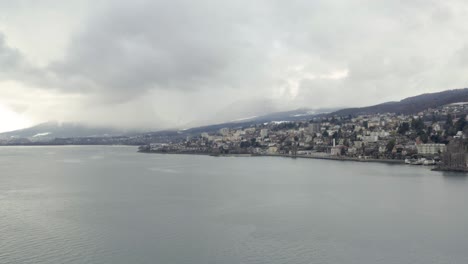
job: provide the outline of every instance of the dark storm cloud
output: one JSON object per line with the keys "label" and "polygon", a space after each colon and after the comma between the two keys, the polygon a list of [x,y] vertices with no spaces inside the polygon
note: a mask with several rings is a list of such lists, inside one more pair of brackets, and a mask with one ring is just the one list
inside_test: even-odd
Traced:
{"label": "dark storm cloud", "polygon": [[245,61],[250,56],[260,59],[264,55],[257,53],[255,39],[247,36],[250,17],[243,10],[244,6],[235,2],[229,3],[217,1],[128,1],[114,3],[88,21],[85,30],[73,38],[64,60],[52,64],[49,69],[62,78],[77,81],[75,88],[91,92],[105,92],[112,96],[123,96],[127,97],[144,92],[150,89],[194,89],[206,87],[220,87],[232,85],[229,78],[238,78],[235,69],[244,72],[242,68],[250,64],[257,65],[258,61]]}
{"label": "dark storm cloud", "polygon": [[98,6],[97,10],[90,14],[81,31],[75,33],[63,59],[50,64],[43,72],[49,75],[45,86],[71,91],[104,94],[108,97],[124,100],[155,89],[191,90],[202,89],[245,89],[259,84],[253,80],[281,81],[281,76],[270,76],[275,67],[282,67],[271,54],[279,51],[274,44],[280,45],[283,57],[304,56],[292,62],[303,66],[317,74],[348,68],[352,79],[367,78],[367,82],[389,75],[405,78],[423,69],[425,58],[433,45],[426,42],[427,47],[419,47],[422,43],[415,38],[432,39],[428,31],[439,32],[441,24],[448,22],[453,16],[450,6],[440,1],[408,1],[404,3],[387,1],[237,1],[204,0],[200,1],[177,0],[173,1],[110,1]]}
{"label": "dark storm cloud", "polygon": [[11,78],[16,78],[20,77],[33,69],[30,66],[25,60],[22,54],[17,50],[12,48],[7,45],[5,36],[0,32],[0,79]]}
{"label": "dark storm cloud", "polygon": [[7,39],[4,34],[0,31],[0,80],[16,80],[27,83],[38,84],[49,84],[52,80],[50,75],[54,73],[50,73],[30,63],[24,55],[18,50],[9,46],[7,42]]}

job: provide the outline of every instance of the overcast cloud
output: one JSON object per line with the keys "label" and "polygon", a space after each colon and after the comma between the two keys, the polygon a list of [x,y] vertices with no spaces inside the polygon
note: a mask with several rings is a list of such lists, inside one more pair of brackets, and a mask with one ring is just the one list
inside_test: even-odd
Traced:
{"label": "overcast cloud", "polygon": [[230,1],[213,0],[129,1],[0,1],[0,104],[34,122],[53,120],[85,122],[95,124],[151,129],[186,126],[231,120],[279,110],[289,110],[301,107],[313,108],[368,105],[424,93],[466,87],[468,80],[468,3],[461,1],[410,0],[406,1],[355,0]]}

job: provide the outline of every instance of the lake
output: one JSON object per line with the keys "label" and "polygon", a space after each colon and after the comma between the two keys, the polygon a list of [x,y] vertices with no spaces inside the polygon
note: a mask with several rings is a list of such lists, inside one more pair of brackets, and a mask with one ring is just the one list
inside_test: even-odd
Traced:
{"label": "lake", "polygon": [[183,263],[192,264],[225,263],[344,263],[422,264],[435,263],[468,263],[468,181],[465,175],[429,171],[427,167],[273,157],[213,157],[207,156],[144,154],[137,153],[135,147],[72,146],[68,147],[0,147],[0,263]]}

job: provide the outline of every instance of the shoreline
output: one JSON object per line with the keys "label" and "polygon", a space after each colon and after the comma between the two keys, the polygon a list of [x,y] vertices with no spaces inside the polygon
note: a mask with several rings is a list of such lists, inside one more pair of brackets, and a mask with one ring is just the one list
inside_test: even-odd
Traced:
{"label": "shoreline", "polygon": [[405,165],[404,160],[380,159],[362,159],[349,157],[329,156],[300,155],[293,156],[286,154],[251,154],[247,153],[241,154],[220,154],[200,152],[166,152],[144,151],[138,151],[139,153],[150,154],[168,154],[172,155],[176,154],[187,155],[200,155],[218,157],[275,157],[292,158],[315,159],[329,160],[340,161],[368,162],[380,163],[391,164],[401,164]]}
{"label": "shoreline", "polygon": [[430,170],[432,170],[432,171],[449,172],[466,173],[468,173],[468,168],[450,168],[440,167],[436,167]]}
{"label": "shoreline", "polygon": [[344,161],[365,162],[383,163],[387,164],[405,164],[403,160],[381,159],[363,159],[350,157],[336,156],[324,156],[302,155],[297,155],[295,156],[283,154],[260,154],[262,155],[257,155],[260,156],[283,157],[294,158],[315,159],[331,160],[338,161]]}
{"label": "shoreline", "polygon": [[431,171],[463,173],[461,174],[468,173],[468,169],[466,170],[443,168],[435,166],[413,165],[406,164],[404,160],[380,159],[362,159],[349,157],[331,156],[298,155],[294,156],[285,154],[250,154],[246,153],[242,154],[218,154],[202,152],[162,152],[142,151],[138,151],[138,153],[151,154],[161,154],[178,155],[176,154],[185,155],[196,155],[218,157],[278,157],[287,158],[316,159],[338,161],[363,162],[378,163],[385,164],[402,165],[406,165],[418,167],[427,167]]}

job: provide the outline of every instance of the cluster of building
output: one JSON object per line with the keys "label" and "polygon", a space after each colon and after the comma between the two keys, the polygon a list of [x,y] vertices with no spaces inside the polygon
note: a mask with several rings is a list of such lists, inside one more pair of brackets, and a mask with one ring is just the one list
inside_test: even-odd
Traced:
{"label": "cluster of building", "polygon": [[[164,144],[158,143],[142,146],[140,151],[179,153],[234,154],[280,155],[303,156],[336,156],[345,158],[366,159],[391,159],[424,158],[438,161],[447,151],[447,144],[454,139],[458,139],[463,143],[467,141],[468,127],[467,122],[468,104],[453,104],[436,109],[429,109],[415,115],[406,115],[390,113],[352,116],[326,116],[316,117],[310,120],[288,122],[284,121],[263,123],[241,128],[224,128],[212,133],[203,132],[199,135],[185,138],[186,140]],[[463,145],[463,155],[465,159],[464,166],[466,166],[466,149]]]}

